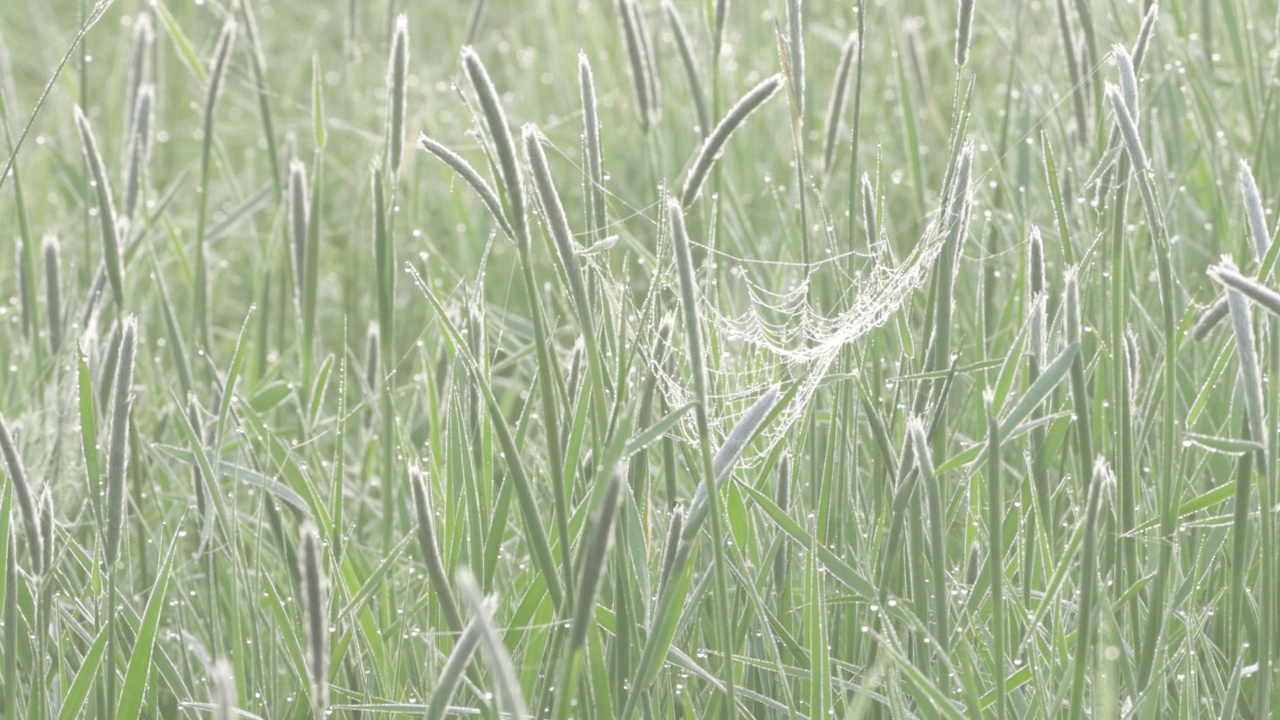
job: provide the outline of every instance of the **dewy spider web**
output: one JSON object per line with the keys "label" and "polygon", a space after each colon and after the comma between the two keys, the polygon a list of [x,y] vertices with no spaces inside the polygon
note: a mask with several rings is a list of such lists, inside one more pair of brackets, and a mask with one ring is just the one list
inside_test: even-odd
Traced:
{"label": "dewy spider web", "polygon": [[[942,210],[931,215],[920,239],[903,262],[892,264],[886,236],[882,235],[873,252],[869,270],[855,278],[841,271],[840,280],[849,284],[847,308],[830,317],[812,306],[808,290],[816,274],[827,264],[837,268],[848,252],[813,262],[807,267],[799,263],[739,257],[696,243],[701,250],[734,263],[734,272],[719,275],[725,282],[739,283],[747,298],[747,308],[740,314],[731,316],[701,294],[698,300],[708,337],[703,341],[708,351],[719,353],[706,363],[714,405],[706,410],[717,441],[727,435],[736,417],[776,383],[799,383],[794,396],[778,418],[764,432],[770,444],[777,442],[804,412],[841,351],[890,319],[923,286],[955,222],[962,224],[956,242],[962,246],[969,222],[972,193],[990,171],[972,174],[959,204],[953,203],[950,174],[941,194]],[[680,361],[670,368],[649,362],[670,407],[681,407],[692,400],[687,378],[673,368],[688,365],[683,342],[675,341],[671,351]],[[787,290],[775,291],[752,279],[752,266],[784,266],[802,268],[804,276]],[[682,424],[686,436],[696,436],[693,417],[686,416]],[[1091,80],[1103,64],[1099,60],[1076,85]],[[1012,143],[1000,161],[1031,136],[1029,131]],[[1060,98],[1040,116],[1047,117],[1068,99],[1068,93]],[[628,210],[644,216],[646,212],[628,205]],[[612,200],[620,199],[606,190]]]}
{"label": "dewy spider web", "polygon": [[[736,257],[701,246],[734,264],[734,272],[721,274],[721,281],[735,285],[732,289],[744,291],[747,309],[737,315],[727,313],[700,293],[698,300],[708,338],[704,345],[719,356],[707,360],[708,373],[714,402],[708,410],[709,420],[718,438],[724,437],[733,426],[736,413],[746,409],[776,383],[800,383],[792,400],[764,433],[771,444],[779,439],[804,412],[841,351],[890,319],[916,290],[922,288],[947,236],[938,217],[934,217],[906,259],[896,267],[889,266],[887,253],[877,251],[866,272],[852,278],[840,269],[840,280],[850,285],[848,306],[833,316],[824,315],[809,302],[809,286],[823,267],[840,268],[839,257],[826,258],[808,267],[800,281],[778,293],[753,280],[753,264],[776,264]],[[670,407],[679,407],[693,400],[688,379],[679,368],[687,365],[684,342],[676,340],[671,345],[679,361],[669,369],[650,363]],[[691,435],[695,433],[692,418],[685,418],[684,431]],[[803,268],[801,264],[781,263]]]}

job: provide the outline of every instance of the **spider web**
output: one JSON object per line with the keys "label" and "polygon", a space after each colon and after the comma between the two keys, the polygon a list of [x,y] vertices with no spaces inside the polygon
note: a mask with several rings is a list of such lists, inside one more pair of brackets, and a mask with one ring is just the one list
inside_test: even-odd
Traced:
{"label": "spider web", "polygon": [[[708,297],[705,287],[696,296],[704,328],[704,345],[717,356],[707,358],[708,381],[713,401],[707,411],[712,430],[720,439],[726,436],[741,413],[776,384],[798,384],[793,398],[764,433],[770,446],[781,438],[804,413],[837,357],[848,347],[888,321],[925,282],[943,246],[946,234],[936,216],[929,222],[920,240],[900,264],[891,263],[887,237],[882,234],[863,270],[855,276],[845,272],[845,262],[851,252],[824,258],[809,265],[768,259],[740,257],[697,243],[693,245],[731,265],[731,272],[721,272],[716,282],[735,297],[731,307]],[[677,368],[688,368],[687,344],[675,337],[671,344],[677,362],[668,367],[651,358],[649,364],[669,407],[680,407],[693,400],[691,381]],[[830,314],[814,306],[809,289],[823,272],[833,272],[846,288],[843,309]],[[697,436],[693,417],[687,416],[682,426],[687,436]],[[665,280],[670,290],[679,296],[674,277]],[[786,265],[782,273],[766,272]]]}

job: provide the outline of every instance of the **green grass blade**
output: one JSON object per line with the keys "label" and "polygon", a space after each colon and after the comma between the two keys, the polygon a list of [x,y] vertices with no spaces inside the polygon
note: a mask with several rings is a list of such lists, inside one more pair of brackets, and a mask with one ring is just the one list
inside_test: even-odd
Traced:
{"label": "green grass blade", "polygon": [[177,534],[171,540],[162,559],[136,633],[133,648],[129,656],[115,716],[119,718],[139,718],[146,696],[146,686],[153,670],[153,657],[163,609],[166,605],[166,596],[172,571],[177,539]]}

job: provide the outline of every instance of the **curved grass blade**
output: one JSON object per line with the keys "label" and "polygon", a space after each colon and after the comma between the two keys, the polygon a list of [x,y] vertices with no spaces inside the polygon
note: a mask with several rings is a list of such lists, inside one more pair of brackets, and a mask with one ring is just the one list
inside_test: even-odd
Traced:
{"label": "curved grass blade", "polygon": [[428,702],[425,718],[444,718],[450,709],[450,703],[481,640],[480,616],[473,616],[462,632],[447,659]]}
{"label": "curved grass blade", "polygon": [[460,567],[457,576],[458,586],[480,629],[480,641],[490,668],[493,683],[506,713],[518,720],[529,720],[530,716],[526,708],[518,682],[508,654],[489,614],[485,609],[485,602],[474,577],[466,567]]}

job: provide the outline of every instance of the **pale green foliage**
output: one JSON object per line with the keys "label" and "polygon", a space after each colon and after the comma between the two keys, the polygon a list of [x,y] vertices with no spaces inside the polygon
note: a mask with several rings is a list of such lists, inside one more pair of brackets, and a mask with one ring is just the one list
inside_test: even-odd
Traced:
{"label": "pale green foliage", "polygon": [[1275,2],[885,2],[612,0],[608,2],[85,2],[0,2],[0,169],[0,324],[1,715],[5,717],[518,717],[647,718],[1268,717],[1280,715],[1280,566],[1274,509],[1280,494],[1280,282]]}

